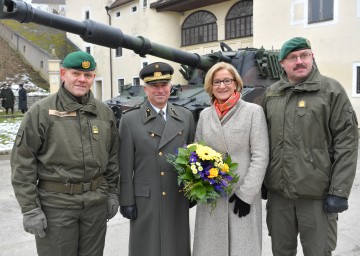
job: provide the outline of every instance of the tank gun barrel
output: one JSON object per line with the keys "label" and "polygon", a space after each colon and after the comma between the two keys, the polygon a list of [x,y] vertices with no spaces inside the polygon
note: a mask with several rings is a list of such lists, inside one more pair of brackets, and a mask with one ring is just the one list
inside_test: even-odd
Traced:
{"label": "tank gun barrel", "polygon": [[91,20],[79,21],[68,18],[55,14],[43,11],[32,7],[29,3],[13,0],[0,0],[0,19],[12,19],[22,23],[27,23],[31,22],[64,31],[79,35],[84,41],[95,44],[115,49],[121,47],[132,50],[136,53],[143,57],[147,54],[169,60],[195,68],[207,71],[212,66],[219,61],[232,62],[230,57],[222,55],[221,52],[204,56],[179,50],[152,42],[146,38],[140,36],[136,37],[124,34],[120,29]]}

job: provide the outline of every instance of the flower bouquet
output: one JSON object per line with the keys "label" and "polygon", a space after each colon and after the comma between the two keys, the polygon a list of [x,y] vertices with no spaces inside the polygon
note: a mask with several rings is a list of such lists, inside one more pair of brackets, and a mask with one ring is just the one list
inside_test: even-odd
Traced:
{"label": "flower bouquet", "polygon": [[178,149],[177,155],[167,154],[167,161],[174,166],[178,174],[178,184],[183,190],[186,197],[191,201],[196,201],[199,203],[207,203],[211,205],[211,211],[216,207],[216,200],[221,197],[232,194],[233,184],[237,182],[240,177],[232,172],[237,168],[238,164],[232,162],[230,156],[223,157],[220,153],[202,143],[193,143]]}

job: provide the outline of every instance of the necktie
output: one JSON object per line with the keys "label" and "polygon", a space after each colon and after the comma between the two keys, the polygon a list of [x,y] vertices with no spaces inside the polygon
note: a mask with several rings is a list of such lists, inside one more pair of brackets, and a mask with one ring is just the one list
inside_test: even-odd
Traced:
{"label": "necktie", "polygon": [[160,110],[158,113],[158,114],[161,118],[164,123],[165,123],[164,114],[163,110]]}

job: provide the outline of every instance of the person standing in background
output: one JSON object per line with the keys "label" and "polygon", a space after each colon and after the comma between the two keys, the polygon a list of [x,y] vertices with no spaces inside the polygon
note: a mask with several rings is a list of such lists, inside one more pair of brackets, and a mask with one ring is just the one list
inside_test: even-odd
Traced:
{"label": "person standing in background", "polygon": [[10,109],[11,110],[11,114],[13,114],[14,110],[15,97],[10,85],[7,85],[5,89],[2,92],[2,97],[4,100],[4,107],[6,111],[6,114],[8,114],[8,110]]}
{"label": "person standing in background", "polygon": [[1,87],[0,93],[1,107],[5,109],[5,100],[4,93],[6,86],[6,84],[3,84]]}
{"label": "person standing in background", "polygon": [[19,84],[18,98],[19,102],[19,108],[23,114],[28,110],[27,103],[27,91],[23,86],[23,84]]}

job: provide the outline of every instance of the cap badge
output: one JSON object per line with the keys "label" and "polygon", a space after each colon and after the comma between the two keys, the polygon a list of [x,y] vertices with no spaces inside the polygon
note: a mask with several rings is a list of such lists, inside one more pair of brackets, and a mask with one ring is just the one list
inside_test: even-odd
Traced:
{"label": "cap badge", "polygon": [[162,72],[154,72],[154,77],[161,77],[162,76]]}
{"label": "cap badge", "polygon": [[309,46],[307,47],[311,47],[310,41],[307,39],[306,40],[306,44]]}
{"label": "cap badge", "polygon": [[159,67],[158,63],[157,65],[156,63],[155,68],[158,69]]}
{"label": "cap badge", "polygon": [[86,69],[90,68],[91,64],[90,61],[82,61],[81,66],[82,64],[82,68]]}

